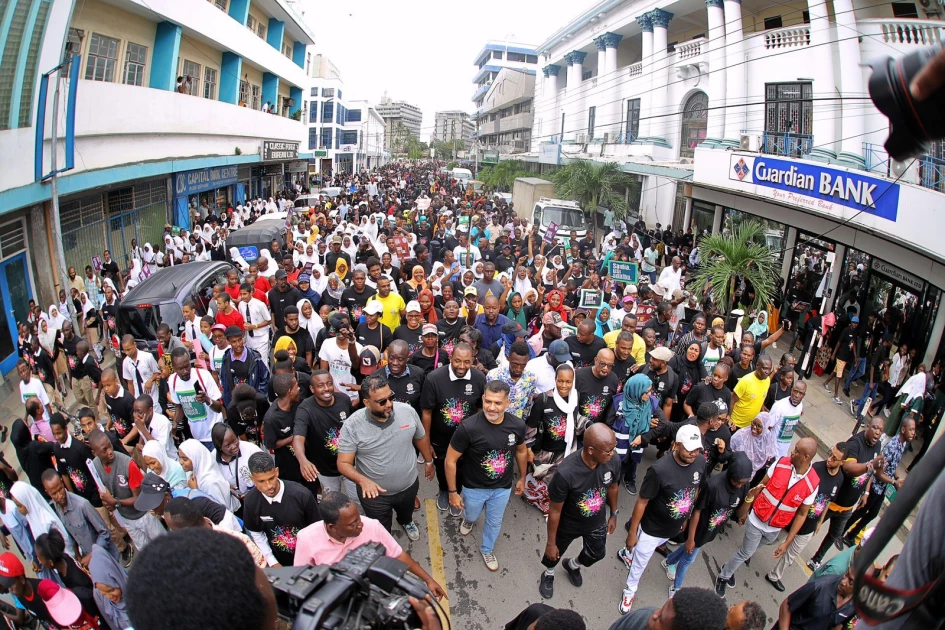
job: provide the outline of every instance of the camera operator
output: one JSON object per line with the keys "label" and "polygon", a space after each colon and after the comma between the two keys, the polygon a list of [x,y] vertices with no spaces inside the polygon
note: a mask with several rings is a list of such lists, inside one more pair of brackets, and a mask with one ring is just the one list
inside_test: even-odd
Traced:
{"label": "camera operator", "polygon": [[412,573],[422,579],[434,596],[441,600],[446,594],[444,590],[396,541],[378,520],[360,515],[356,504],[342,492],[329,492],[318,505],[323,521],[310,525],[299,532],[294,562],[295,566],[336,564],[350,551],[367,543],[377,542],[383,545],[387,556],[398,560],[406,565]]}

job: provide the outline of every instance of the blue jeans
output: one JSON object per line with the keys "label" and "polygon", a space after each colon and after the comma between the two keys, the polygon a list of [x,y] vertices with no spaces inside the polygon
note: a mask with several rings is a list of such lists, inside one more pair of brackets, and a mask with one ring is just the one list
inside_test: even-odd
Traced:
{"label": "blue jeans", "polygon": [[856,364],[847,376],[843,384],[843,389],[848,392],[853,382],[863,376],[866,371],[867,357],[860,357]]}
{"label": "blue jeans", "polygon": [[485,516],[480,551],[484,554],[492,553],[497,538],[500,532],[503,515],[511,493],[511,488],[484,489],[464,487],[462,491],[464,506],[464,521],[471,523],[477,521],[484,508]]}
{"label": "blue jeans", "polygon": [[649,277],[650,283],[651,284],[655,284],[656,282],[656,271],[652,271],[650,272],[644,271],[643,273]]}
{"label": "blue jeans", "polygon": [[685,543],[682,543],[666,558],[666,565],[675,565],[676,569],[674,585],[674,589],[678,589],[682,587],[686,575],[691,565],[700,553],[701,547],[695,547],[692,554],[687,553],[685,547]]}
{"label": "blue jeans", "polygon": [[875,398],[877,393],[878,386],[879,384],[874,382],[871,386],[868,382],[862,395],[855,402],[857,416],[858,420],[863,414],[863,408],[868,397],[869,398]]}

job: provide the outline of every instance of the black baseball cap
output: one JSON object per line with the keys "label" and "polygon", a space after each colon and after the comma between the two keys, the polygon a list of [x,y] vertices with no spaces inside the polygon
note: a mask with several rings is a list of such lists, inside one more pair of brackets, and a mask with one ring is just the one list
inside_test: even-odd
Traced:
{"label": "black baseball cap", "polygon": [[141,483],[140,492],[134,503],[134,508],[142,512],[147,512],[156,509],[163,501],[166,495],[170,490],[170,486],[168,482],[153,472],[148,472],[144,477]]}

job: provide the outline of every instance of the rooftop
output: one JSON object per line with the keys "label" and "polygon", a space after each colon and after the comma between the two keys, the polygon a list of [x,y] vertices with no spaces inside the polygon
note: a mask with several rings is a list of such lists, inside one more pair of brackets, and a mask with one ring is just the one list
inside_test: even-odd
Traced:
{"label": "rooftop", "polygon": [[474,65],[480,65],[487,52],[496,51],[503,51],[512,52],[529,55],[537,55],[537,49],[531,44],[516,43],[512,42],[493,40],[489,40],[483,47],[476,56],[474,61]]}

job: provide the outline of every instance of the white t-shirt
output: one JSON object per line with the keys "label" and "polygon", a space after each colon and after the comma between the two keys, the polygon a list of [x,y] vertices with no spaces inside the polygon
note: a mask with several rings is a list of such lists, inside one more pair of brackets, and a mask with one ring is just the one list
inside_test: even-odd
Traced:
{"label": "white t-shirt", "polygon": [[[352,364],[347,347],[343,349],[339,348],[335,338],[329,338],[324,341],[318,355],[319,359],[327,362],[329,371],[333,379],[336,390],[348,395],[352,401],[358,400],[359,395],[357,391],[348,390],[342,384],[355,383],[355,379],[351,372]],[[356,356],[360,354],[364,347],[356,343]]]}
{"label": "white t-shirt", "polygon": [[219,374],[225,354],[230,348],[229,344],[222,350],[215,345],[211,348],[210,354],[210,358],[213,371]]}
{"label": "white t-shirt", "polygon": [[[781,527],[773,527],[762,522],[756,515],[753,509],[750,512],[749,520],[752,525],[766,533],[773,533],[781,531]],[[792,466],[791,476],[788,484],[788,488],[793,486],[805,475],[799,474]],[[817,494],[817,491],[813,492],[804,500],[803,505],[808,506],[813,504]],[[767,470],[768,477],[771,478],[774,474],[779,461],[775,461]]]}
{"label": "white t-shirt", "polygon": [[774,403],[770,411],[771,431],[775,434],[780,458],[787,455],[798,423],[803,411],[803,401],[797,406],[792,405],[790,395]]}
{"label": "white t-shirt", "polygon": [[481,260],[482,258],[480,251],[477,246],[462,247],[461,245],[457,245],[453,251],[455,259],[463,270],[471,269],[475,266],[476,262]]}
{"label": "white t-shirt", "polygon": [[147,428],[153,439],[163,445],[166,453],[169,458],[176,461],[178,460],[178,452],[171,436],[171,430],[172,424],[169,418],[160,413],[154,412],[151,420]]}
{"label": "white t-shirt", "polygon": [[30,398],[37,398],[43,406],[43,419],[48,422],[50,419],[48,411],[48,406],[50,402],[42,382],[35,376],[31,376],[29,383],[21,381],[19,386],[21,397],[21,402],[25,403]]}
{"label": "white t-shirt", "polygon": [[222,395],[209,371],[197,368],[192,368],[189,382],[185,381],[175,374],[171,378],[169,394],[172,402],[181,406],[186,417],[190,424],[191,432],[194,438],[202,442],[211,442],[211,426],[223,421],[222,414],[213,410],[210,405],[196,401],[196,386],[199,382],[201,388],[211,401],[218,401],[222,400]]}
{"label": "white t-shirt", "polygon": [[154,381],[150,390],[146,392],[141,392],[138,381],[139,377],[141,388],[155,374],[160,372],[159,366],[151,353],[143,351],[139,349],[135,362],[126,356],[122,364],[122,378],[131,383],[133,392],[136,398],[144,393],[149,394],[155,405],[159,405],[159,387],[157,379]]}

